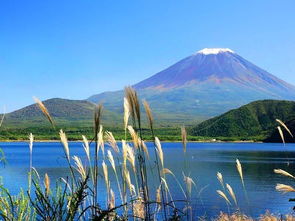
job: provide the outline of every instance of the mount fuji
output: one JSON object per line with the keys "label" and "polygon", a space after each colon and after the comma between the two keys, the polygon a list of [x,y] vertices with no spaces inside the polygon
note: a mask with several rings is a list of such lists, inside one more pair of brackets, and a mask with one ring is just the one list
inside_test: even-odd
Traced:
{"label": "mount fuji", "polygon": [[[156,119],[174,124],[185,123],[193,124],[205,119],[215,116],[253,101],[264,99],[291,100],[295,100],[295,87],[271,74],[248,61],[230,49],[226,48],[205,48],[183,59],[164,70],[132,86],[138,91],[140,97],[147,100],[150,104],[155,114]],[[117,91],[115,92],[107,92],[91,96],[87,100],[95,103],[102,102],[107,110],[118,112],[122,112],[122,103],[123,91]]]}

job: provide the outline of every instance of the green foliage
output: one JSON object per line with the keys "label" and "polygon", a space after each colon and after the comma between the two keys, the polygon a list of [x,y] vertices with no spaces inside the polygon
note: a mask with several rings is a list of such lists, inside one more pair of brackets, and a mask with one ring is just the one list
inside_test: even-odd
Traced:
{"label": "green foliage", "polygon": [[221,115],[208,120],[203,122],[196,126],[191,129],[191,134],[196,136],[219,137],[235,137],[240,139],[252,137],[256,139],[262,139],[268,135],[273,131],[277,124],[275,120],[279,119],[285,122],[295,118],[295,102],[291,101],[265,100],[260,101],[256,101],[225,113]]}

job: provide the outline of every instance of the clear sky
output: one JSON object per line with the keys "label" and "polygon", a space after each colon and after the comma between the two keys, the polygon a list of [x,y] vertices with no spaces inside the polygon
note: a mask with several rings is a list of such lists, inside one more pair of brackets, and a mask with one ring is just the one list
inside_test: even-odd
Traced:
{"label": "clear sky", "polygon": [[69,0],[1,0],[0,6],[0,113],[4,104],[7,111],[11,111],[33,102],[32,96],[36,96],[42,99],[57,97],[76,99],[83,99],[100,92],[122,89],[126,85],[131,85],[156,73],[198,50],[207,47],[228,47],[265,70],[295,85],[295,0],[289,0],[231,0],[180,0],[121,0]]}

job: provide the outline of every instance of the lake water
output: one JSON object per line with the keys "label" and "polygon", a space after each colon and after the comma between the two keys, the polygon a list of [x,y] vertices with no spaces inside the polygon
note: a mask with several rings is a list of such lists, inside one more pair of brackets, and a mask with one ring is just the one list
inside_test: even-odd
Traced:
{"label": "lake water", "polygon": [[[280,168],[295,174],[294,166],[295,152],[295,144],[289,144],[285,145],[281,144],[245,143],[188,143],[188,163],[191,176],[197,184],[197,188],[193,190],[193,206],[195,215],[212,217],[217,215],[221,209],[227,213],[228,209],[224,201],[217,195],[216,190],[222,188],[219,184],[216,178],[217,171],[222,173],[225,182],[231,185],[236,194],[238,205],[243,211],[252,216],[256,217],[268,210],[273,213],[278,214],[285,213],[291,213],[295,203],[287,202],[290,197],[295,197],[295,195],[278,193],[275,189],[276,183],[282,183],[291,185],[295,184],[292,180],[273,173],[273,169]],[[0,166],[0,175],[4,184],[13,194],[17,193],[21,188],[27,188],[27,177],[29,165],[29,151],[28,144],[23,142],[15,142],[11,143],[0,143],[0,146],[4,152],[7,162],[5,166]],[[65,177],[68,173],[67,165],[63,153],[63,149],[59,143],[35,143],[33,151],[33,165],[41,175],[48,173],[52,181],[56,180],[61,177]],[[182,183],[182,172],[184,169],[184,160],[181,143],[168,143],[162,143],[164,154],[165,167],[170,169],[179,179]],[[182,199],[181,191],[173,179],[168,175],[167,180],[174,199]],[[246,191],[248,196],[249,202],[246,199],[235,163],[237,157],[242,164],[244,175]],[[78,155],[85,159],[84,151],[81,143],[77,142],[72,142],[70,146],[71,155]],[[149,176],[149,182],[153,185],[157,179],[153,176]],[[99,193],[103,195],[105,192],[103,183],[101,183]],[[150,154],[153,155],[152,143],[148,143]],[[151,160],[150,167],[154,168],[153,160]],[[229,208],[232,211],[236,211],[234,206]],[[115,183],[111,184],[116,189]]]}

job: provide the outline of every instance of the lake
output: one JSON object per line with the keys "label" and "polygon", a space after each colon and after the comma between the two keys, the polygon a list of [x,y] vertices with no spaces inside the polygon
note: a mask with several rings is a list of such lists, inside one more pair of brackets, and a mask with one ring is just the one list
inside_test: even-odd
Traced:
{"label": "lake", "polygon": [[[238,205],[244,212],[251,216],[256,217],[263,213],[267,210],[276,214],[284,214],[292,212],[292,208],[295,204],[287,201],[291,197],[295,197],[295,195],[289,194],[284,195],[276,191],[275,187],[277,183],[287,184],[291,185],[295,184],[291,179],[273,173],[273,169],[280,168],[294,174],[295,144],[275,144],[253,143],[188,143],[187,149],[188,167],[190,171],[190,175],[194,180],[197,186],[192,193],[194,213],[197,217],[205,215],[211,217],[218,215],[220,210],[227,212],[228,210],[235,211],[235,206],[227,208],[224,200],[217,195],[216,190],[222,188],[216,178],[216,174],[218,171],[222,173],[224,182],[231,185],[236,194]],[[13,142],[9,143],[1,142],[0,146],[4,152],[7,162],[6,166],[0,166],[0,175],[5,186],[9,189],[11,193],[15,194],[19,191],[21,187],[25,189],[29,183],[27,177],[29,166],[29,151],[28,144],[24,142]],[[59,178],[67,176],[68,172],[66,161],[63,154],[63,150],[60,143],[35,143],[33,150],[33,165],[38,171],[41,176],[48,172],[52,183]],[[164,155],[165,167],[170,169],[179,179],[182,183],[183,178],[182,173],[184,169],[184,159],[181,143],[174,143],[166,142],[162,144]],[[181,191],[172,177],[167,175],[168,184],[174,199],[182,199]],[[78,155],[84,160],[85,156],[82,144],[78,142],[70,142],[70,151],[71,155]],[[235,160],[238,158],[242,164],[246,190],[249,202],[245,196],[239,175],[236,169],[236,165]],[[156,176],[150,174],[149,179],[151,186],[155,186]],[[101,182],[99,192],[102,196],[105,194],[103,182]],[[148,144],[150,154],[153,155],[154,151],[152,142]],[[152,158],[149,164],[149,168],[155,169]],[[115,183],[110,184],[116,189]]]}

